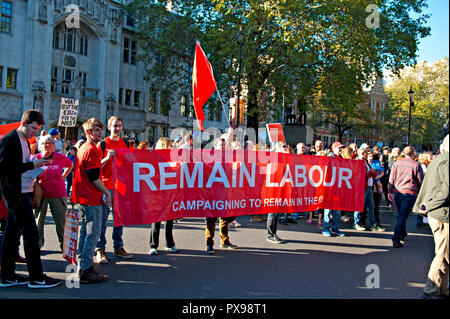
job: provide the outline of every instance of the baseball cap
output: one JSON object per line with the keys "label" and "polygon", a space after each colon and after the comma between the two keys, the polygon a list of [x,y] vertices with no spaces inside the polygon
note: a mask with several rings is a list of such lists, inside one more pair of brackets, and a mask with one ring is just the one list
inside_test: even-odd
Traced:
{"label": "baseball cap", "polygon": [[339,148],[344,148],[345,146],[339,142],[334,142],[332,145],[331,149],[333,150],[333,149],[338,147]]}
{"label": "baseball cap", "polygon": [[182,136],[180,135],[179,135],[175,138],[174,142],[177,143],[181,141],[182,140]]}
{"label": "baseball cap", "polygon": [[56,135],[60,134],[59,130],[55,129],[57,128],[53,128],[49,130],[48,134],[51,135]]}

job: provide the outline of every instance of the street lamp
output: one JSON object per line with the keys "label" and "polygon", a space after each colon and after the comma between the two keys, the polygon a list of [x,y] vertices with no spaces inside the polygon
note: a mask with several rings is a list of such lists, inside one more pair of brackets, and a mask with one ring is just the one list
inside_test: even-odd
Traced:
{"label": "street lamp", "polygon": [[241,65],[242,47],[244,40],[245,35],[242,32],[242,27],[241,27],[239,32],[236,36],[236,40],[239,46],[239,52],[238,73],[238,79],[237,100],[236,108],[237,112],[237,115],[236,120],[237,118],[236,125],[237,128],[240,124],[240,98],[241,82],[240,78],[241,72]]}
{"label": "street lamp", "polygon": [[411,110],[414,105],[414,103],[412,99],[414,92],[412,89],[412,85],[408,93],[410,101],[409,110],[408,128],[408,136],[407,145],[410,145],[410,134],[411,116]]}

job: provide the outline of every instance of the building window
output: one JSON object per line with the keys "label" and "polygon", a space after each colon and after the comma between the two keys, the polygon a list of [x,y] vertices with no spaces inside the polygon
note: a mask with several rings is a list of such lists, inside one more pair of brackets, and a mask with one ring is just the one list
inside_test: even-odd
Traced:
{"label": "building window", "polygon": [[17,81],[17,76],[18,70],[8,68],[7,71],[7,77],[6,86],[7,88],[16,89]]}
{"label": "building window", "polygon": [[2,88],[2,85],[3,81],[2,83],[3,75],[3,68],[4,67],[0,66],[0,88]]}
{"label": "building window", "polygon": [[149,111],[152,113],[156,113],[156,91],[154,91],[150,90],[149,97]]}
{"label": "building window", "polygon": [[125,92],[125,105],[126,105],[130,106],[131,104],[131,95],[132,91],[128,89],[126,89]]}
{"label": "building window", "polygon": [[59,45],[59,40],[60,34],[58,30],[55,30],[54,34],[53,35],[53,47],[54,49],[58,49],[60,48]]}
{"label": "building window", "polygon": [[123,63],[127,63],[135,65],[136,63],[136,59],[137,45],[136,41],[134,41],[126,37],[124,39],[123,59]]}
{"label": "building window", "polygon": [[11,33],[12,15],[12,2],[8,1],[2,1],[1,14],[1,18],[0,31],[6,33]]}
{"label": "building window", "polygon": [[65,30],[64,39],[64,49],[69,52],[76,52],[76,39],[77,29],[73,28],[67,28],[66,26]]}
{"label": "building window", "polygon": [[182,117],[186,117],[187,115],[187,103],[188,99],[187,96],[183,96],[181,97],[180,110],[180,114]]}
{"label": "building window", "polygon": [[58,68],[54,66],[52,67],[51,80],[51,92],[56,92],[57,88],[56,84],[58,80]]}
{"label": "building window", "polygon": [[123,88],[119,88],[118,101],[119,99],[119,105],[122,105],[123,101],[123,96],[122,98],[123,92]]}
{"label": "building window", "polygon": [[86,34],[82,34],[80,38],[80,43],[79,54],[81,55],[88,56],[88,38]]}
{"label": "building window", "polygon": [[140,93],[139,91],[135,91],[134,94],[134,105],[135,107],[139,107],[140,103]]}
{"label": "building window", "polygon": [[165,90],[166,91],[162,91],[160,95],[160,113],[166,116],[168,116],[170,111],[170,97],[169,92]]}

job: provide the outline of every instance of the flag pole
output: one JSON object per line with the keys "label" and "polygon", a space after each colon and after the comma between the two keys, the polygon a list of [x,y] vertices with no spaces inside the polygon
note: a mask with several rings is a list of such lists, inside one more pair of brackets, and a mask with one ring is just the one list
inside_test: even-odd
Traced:
{"label": "flag pole", "polygon": [[224,104],[222,100],[222,98],[220,92],[216,86],[216,90],[220,100],[224,114],[225,114],[227,121],[228,124],[231,129],[231,125],[229,120],[229,116],[227,116],[227,114],[225,110]]}

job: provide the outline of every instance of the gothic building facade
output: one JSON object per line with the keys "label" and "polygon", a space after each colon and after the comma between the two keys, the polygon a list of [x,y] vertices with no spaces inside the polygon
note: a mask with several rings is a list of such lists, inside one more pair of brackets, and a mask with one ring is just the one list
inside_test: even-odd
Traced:
{"label": "gothic building facade", "polygon": [[[172,130],[181,127],[191,131],[195,117],[191,104],[191,92],[172,92],[168,99],[159,92],[153,92],[144,79],[146,67],[138,60],[139,48],[135,39],[134,21],[121,11],[121,1],[103,0],[0,0],[1,8],[0,49],[0,124],[18,121],[24,110],[32,108],[40,110],[44,115],[46,128],[57,127],[61,98],[71,98],[79,100],[78,121],[77,127],[67,129],[67,138],[76,139],[80,137],[82,132],[81,125],[87,118],[96,117],[104,122],[112,115],[118,115],[124,120],[124,133],[131,137],[136,136],[140,140],[148,140],[153,143],[161,136],[169,136]],[[226,114],[215,114],[206,118],[205,127],[216,127],[222,130],[227,126]],[[169,113],[161,112],[167,108],[167,102],[170,109]],[[65,128],[59,127],[64,134]]]}

